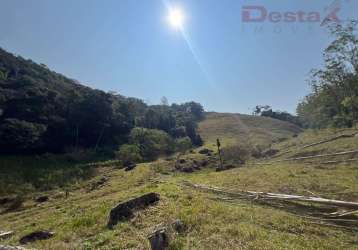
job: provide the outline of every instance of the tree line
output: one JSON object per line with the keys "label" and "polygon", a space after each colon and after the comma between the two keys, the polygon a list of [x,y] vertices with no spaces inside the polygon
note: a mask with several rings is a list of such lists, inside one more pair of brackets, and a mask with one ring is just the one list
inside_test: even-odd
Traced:
{"label": "tree line", "polygon": [[174,141],[181,138],[189,139],[191,145],[201,145],[202,141],[197,132],[197,124],[204,116],[204,109],[199,103],[191,102],[180,104],[147,105],[142,100],[134,98],[127,98],[121,95],[93,89],[80,84],[76,81],[48,69],[45,65],[34,62],[12,54],[0,48],[0,153],[5,154],[34,153],[53,152],[58,153],[79,148],[103,149],[116,150],[119,146],[128,143],[133,137],[133,128],[142,128],[152,132],[158,137],[163,134]]}
{"label": "tree line", "polygon": [[310,82],[312,92],[308,95],[298,104],[297,113],[304,126],[314,128],[337,127],[352,127],[357,123],[358,119],[358,41],[357,28],[358,22],[354,20],[344,24],[332,24],[328,26],[329,31],[333,38],[333,40],[330,44],[324,51],[323,55],[324,61],[324,68],[312,71]]}
{"label": "tree line", "polygon": [[351,127],[356,125],[358,121],[358,34],[357,30],[358,24],[357,20],[352,20],[344,24],[338,23],[330,23],[327,28],[333,39],[327,48],[323,51],[324,68],[312,70],[309,80],[311,88],[311,93],[304,97],[302,101],[298,104],[296,111],[297,115],[293,115],[287,112],[281,111],[275,111],[268,105],[259,105],[255,107],[253,114],[277,119],[293,123],[301,127],[306,128]]}

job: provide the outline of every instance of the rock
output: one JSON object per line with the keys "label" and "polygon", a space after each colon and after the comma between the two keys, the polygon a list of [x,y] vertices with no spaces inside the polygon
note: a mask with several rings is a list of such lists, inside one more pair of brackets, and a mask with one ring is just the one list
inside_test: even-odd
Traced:
{"label": "rock", "polygon": [[207,166],[208,165],[208,161],[206,160],[202,160],[204,161],[201,161],[200,165],[203,167]]}
{"label": "rock", "polygon": [[3,197],[1,198],[0,199],[0,205],[4,205],[8,203],[15,202],[13,201],[17,198],[13,197]]}
{"label": "rock", "polygon": [[5,239],[12,236],[14,233],[13,231],[9,231],[5,232],[0,231],[0,239]]}
{"label": "rock", "polygon": [[169,237],[166,231],[167,231],[166,228],[163,228],[156,231],[150,235],[149,236],[148,238],[150,242],[152,250],[164,250],[168,249],[169,245]]}
{"label": "rock", "polygon": [[54,232],[46,231],[37,231],[32,233],[31,233],[21,238],[19,242],[24,245],[25,244],[33,242],[39,240],[45,240],[50,238],[54,236]]}
{"label": "rock", "polygon": [[235,168],[237,166],[235,166],[231,164],[227,164],[222,167],[222,169],[219,165],[216,169],[216,172],[219,172]]}
{"label": "rock", "polygon": [[6,212],[9,212],[18,210],[22,207],[24,200],[25,199],[21,196],[17,196],[13,198],[4,205],[7,207]]}
{"label": "rock", "polygon": [[41,196],[35,199],[35,201],[39,203],[41,203],[45,202],[49,200],[49,197],[47,196]]}
{"label": "rock", "polygon": [[201,170],[201,167],[195,164],[194,164],[192,168],[195,170]]}
{"label": "rock", "polygon": [[186,226],[181,220],[177,219],[178,220],[175,220],[172,224],[173,229],[178,233],[184,233],[186,230]]}
{"label": "rock", "polygon": [[[101,187],[107,182],[108,182],[109,179],[108,178],[103,176],[101,179],[93,183],[92,184],[90,188],[90,191],[92,191]],[[67,190],[66,193],[66,198],[67,198],[69,194]]]}
{"label": "rock", "polygon": [[194,168],[192,167],[183,167],[181,170],[181,172],[188,173],[193,173],[194,172]]}
{"label": "rock", "polygon": [[199,154],[207,154],[212,152],[212,151],[206,148],[202,149],[199,151]]}
{"label": "rock", "polygon": [[19,246],[10,246],[0,245],[0,250],[30,250]]}
{"label": "rock", "polygon": [[125,168],[125,171],[130,171],[136,168],[137,165],[134,163],[133,163],[129,165]]}
{"label": "rock", "polygon": [[277,149],[266,149],[268,150],[264,150],[262,153],[262,156],[265,157],[271,157],[277,154],[278,152],[279,154],[279,150]]}
{"label": "rock", "polygon": [[98,185],[102,185],[105,184],[108,180],[108,178],[106,177],[102,177],[97,183]]}
{"label": "rock", "polygon": [[117,224],[122,221],[126,220],[134,216],[133,212],[140,209],[143,209],[149,206],[154,204],[160,200],[160,195],[156,193],[149,193],[139,197],[120,203],[110,211],[109,221],[108,222],[107,227],[111,229]]}

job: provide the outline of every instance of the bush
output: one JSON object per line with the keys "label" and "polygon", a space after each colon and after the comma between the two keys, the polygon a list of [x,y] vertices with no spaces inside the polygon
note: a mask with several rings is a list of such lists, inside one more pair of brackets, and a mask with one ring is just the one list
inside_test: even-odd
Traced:
{"label": "bush", "polygon": [[116,154],[117,159],[119,159],[122,163],[123,165],[131,163],[135,163],[139,162],[143,160],[141,155],[140,153],[140,149],[137,145],[125,144],[121,146],[119,150]]}
{"label": "bush", "polygon": [[184,153],[186,151],[192,148],[192,143],[190,138],[188,137],[183,137],[185,138],[180,138],[175,140],[175,151]]}
{"label": "bush", "polygon": [[161,155],[169,154],[174,152],[175,146],[173,139],[169,136],[166,132],[154,129],[149,129],[137,127],[131,131],[130,136],[130,143],[137,146],[140,150],[140,154],[144,160],[154,160]]}

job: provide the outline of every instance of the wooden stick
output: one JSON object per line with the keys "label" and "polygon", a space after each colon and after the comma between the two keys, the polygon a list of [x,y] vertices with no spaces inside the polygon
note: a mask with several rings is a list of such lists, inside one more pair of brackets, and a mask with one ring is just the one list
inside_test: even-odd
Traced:
{"label": "wooden stick", "polygon": [[261,199],[259,198],[272,200],[293,201],[291,200],[297,201],[308,202],[322,204],[335,206],[340,207],[358,209],[358,203],[345,201],[327,199],[319,197],[312,197],[306,196],[292,195],[276,193],[270,193],[250,191],[241,191],[231,192],[220,189],[220,188],[201,185],[196,184],[186,183],[187,186],[189,186],[200,189],[231,196],[234,197],[241,197],[246,196],[246,198],[257,199]]}
{"label": "wooden stick", "polygon": [[15,233],[13,231],[9,231],[5,232],[0,231],[0,239],[4,239],[9,237],[13,235]]}
{"label": "wooden stick", "polygon": [[317,225],[326,226],[332,227],[345,229],[350,230],[354,230],[353,228],[346,226],[337,225],[329,223],[324,223],[309,221],[309,223]]}
{"label": "wooden stick", "polygon": [[305,149],[306,148],[311,147],[322,144],[336,140],[343,138],[350,138],[355,136],[358,134],[354,133],[356,134],[344,134],[337,136],[327,139],[317,142],[301,147],[301,149]]}
{"label": "wooden stick", "polygon": [[358,161],[358,158],[354,158],[346,160],[332,161],[322,162],[319,164],[329,164],[344,163],[353,162]]}
{"label": "wooden stick", "polygon": [[340,156],[345,155],[358,153],[358,150],[352,150],[354,151],[349,151],[341,152],[330,154],[326,154],[310,156],[302,157],[293,158],[289,158],[281,160],[270,162],[270,164],[275,163],[289,161],[303,160],[307,159],[320,158],[325,157]]}

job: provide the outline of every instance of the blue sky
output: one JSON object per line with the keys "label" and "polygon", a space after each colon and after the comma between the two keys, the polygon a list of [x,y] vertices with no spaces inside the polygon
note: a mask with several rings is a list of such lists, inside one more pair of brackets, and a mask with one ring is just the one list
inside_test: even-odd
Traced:
{"label": "blue sky", "polygon": [[[179,103],[192,100],[202,103],[207,111],[250,113],[256,104],[270,104],[276,109],[294,112],[298,101],[310,91],[306,81],[309,71],[322,65],[322,51],[330,41],[328,34],[318,23],[297,22],[293,23],[278,22],[246,23],[242,22],[242,6],[259,5],[270,11],[286,12],[291,11],[320,12],[323,18],[325,13],[324,9],[332,1],[322,0],[294,0],[290,1],[270,0],[245,1],[235,0],[196,0],[188,1],[145,0],[2,0],[0,12],[0,46],[11,52],[44,64],[54,70],[77,80],[86,85],[107,91],[112,90],[124,95],[140,98],[151,104],[159,103],[162,96],[166,96],[170,102]],[[184,32],[172,28],[167,21],[168,10],[164,2],[179,7],[185,14]],[[358,2],[342,0],[342,9],[337,15],[342,19],[357,18]]]}

